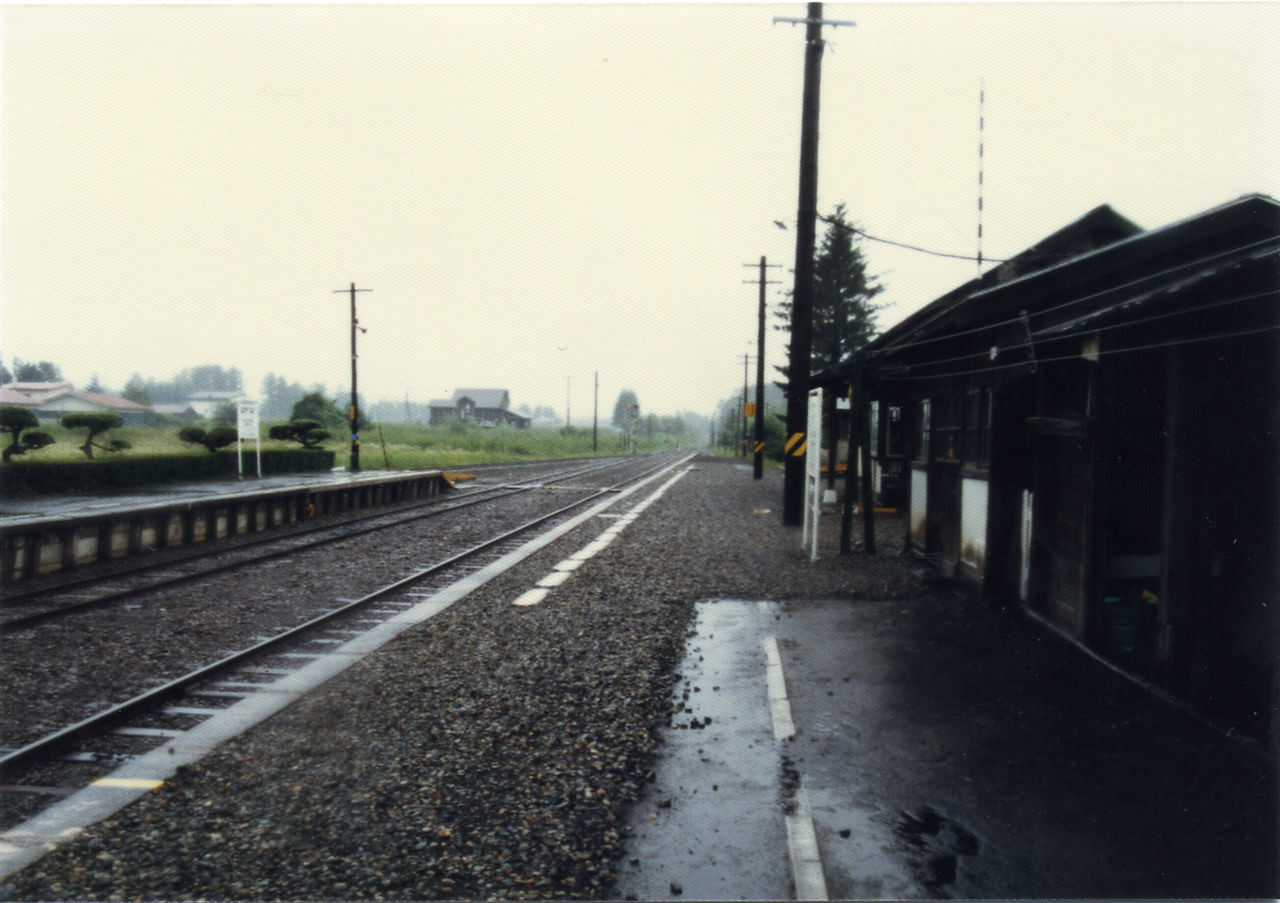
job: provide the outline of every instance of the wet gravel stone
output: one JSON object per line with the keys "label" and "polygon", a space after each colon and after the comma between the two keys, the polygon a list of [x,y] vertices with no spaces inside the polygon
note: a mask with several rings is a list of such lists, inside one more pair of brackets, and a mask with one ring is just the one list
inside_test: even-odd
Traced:
{"label": "wet gravel stone", "polygon": [[545,513],[571,501],[562,494],[529,493],[486,506],[450,513],[257,565],[207,577],[197,582],[145,592],[130,601],[0,636],[6,693],[0,694],[0,745],[17,748],[250,645],[262,637],[275,635],[335,608],[341,598],[359,596],[456,553],[540,513]]}
{"label": "wet gravel stone", "polygon": [[[261,899],[302,900],[601,898],[611,896],[626,810],[649,777],[696,601],[708,598],[897,598],[922,591],[910,561],[899,556],[903,523],[886,518],[880,557],[836,555],[834,529],[824,539],[823,563],[814,567],[799,547],[799,530],[780,528],[781,474],[757,481],[734,459],[702,458],[663,498],[538,606],[516,609],[510,603],[554,565],[615,521],[602,519],[574,532],[367,658],[291,708],[220,748],[153,792],[1,884],[0,900]],[[644,490],[611,511],[617,514],[649,494]]]}

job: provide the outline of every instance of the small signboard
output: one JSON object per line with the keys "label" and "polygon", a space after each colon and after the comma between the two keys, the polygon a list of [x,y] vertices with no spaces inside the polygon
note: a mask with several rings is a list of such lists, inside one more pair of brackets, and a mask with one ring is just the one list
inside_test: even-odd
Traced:
{"label": "small signboard", "polygon": [[816,562],[818,555],[818,522],[821,510],[822,496],[820,489],[821,478],[822,432],[822,412],[823,390],[819,388],[810,391],[808,398],[808,429],[805,474],[805,497],[802,547],[811,546],[810,560]]}
{"label": "small signboard", "polygon": [[238,436],[237,447],[238,475],[243,478],[243,443],[250,438],[255,444],[258,477],[261,478],[260,429],[259,404],[258,400],[241,398],[237,403],[237,430]]}

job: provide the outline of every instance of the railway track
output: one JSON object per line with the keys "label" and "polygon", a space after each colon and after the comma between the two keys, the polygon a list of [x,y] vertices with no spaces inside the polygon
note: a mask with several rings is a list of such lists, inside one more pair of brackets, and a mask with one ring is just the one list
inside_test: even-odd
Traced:
{"label": "railway track", "polygon": [[[392,635],[452,604],[447,594],[466,584],[466,578],[525,544],[533,531],[571,522],[589,505],[652,480],[670,467],[676,456],[666,454],[646,462],[643,470],[593,489],[582,489],[573,500],[539,512],[482,539],[357,596],[332,599],[325,610],[290,628],[254,638],[253,642],[76,721],[53,730],[14,749],[0,750],[0,792],[5,797],[3,828],[29,816],[77,788],[89,785],[123,764],[167,744],[175,744],[246,701],[268,696],[267,689],[291,683],[298,674],[329,660],[333,651],[357,639]],[[612,467],[593,468],[597,477]],[[587,475],[576,469],[575,478]]]}
{"label": "railway track", "polygon": [[[110,569],[107,573],[59,581],[40,587],[4,592],[0,634],[25,630],[45,622],[86,611],[107,607],[147,592],[175,586],[386,529],[571,480],[625,466],[626,458],[620,463],[617,459],[597,460],[542,474],[500,480],[492,485],[474,484],[474,488],[463,489],[460,497],[444,500],[437,497],[385,510],[362,513],[269,535],[238,541],[230,546],[218,542],[165,557],[164,563],[142,562]],[[496,471],[504,478],[509,469]]]}

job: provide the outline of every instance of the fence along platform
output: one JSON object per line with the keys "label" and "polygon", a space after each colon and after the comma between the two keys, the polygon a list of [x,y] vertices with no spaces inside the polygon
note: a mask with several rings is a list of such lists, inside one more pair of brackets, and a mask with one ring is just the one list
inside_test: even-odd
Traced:
{"label": "fence along platform", "polygon": [[162,501],[153,501],[154,496],[104,497],[26,501],[26,513],[0,515],[0,581],[13,583],[98,562],[222,539],[229,536],[261,532],[315,517],[433,497],[449,486],[442,470],[393,473],[327,475],[323,477],[273,478],[270,488],[243,489],[241,484],[212,484],[171,488]]}

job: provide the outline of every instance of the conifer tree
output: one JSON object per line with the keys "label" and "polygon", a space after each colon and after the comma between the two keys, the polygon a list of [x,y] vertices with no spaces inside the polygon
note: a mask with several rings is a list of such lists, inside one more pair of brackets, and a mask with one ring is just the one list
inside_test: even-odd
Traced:
{"label": "conifer tree", "polygon": [[[883,288],[874,276],[868,276],[862,250],[855,240],[855,227],[847,222],[845,204],[838,204],[831,216],[822,218],[827,224],[827,230],[815,255],[812,312],[811,368],[813,372],[818,372],[851,357],[876,335],[875,316],[882,306],[873,301]],[[778,305],[775,316],[781,323],[774,328],[789,332],[793,305],[789,298]],[[785,379],[778,384],[785,387],[788,367],[776,366]]]}

